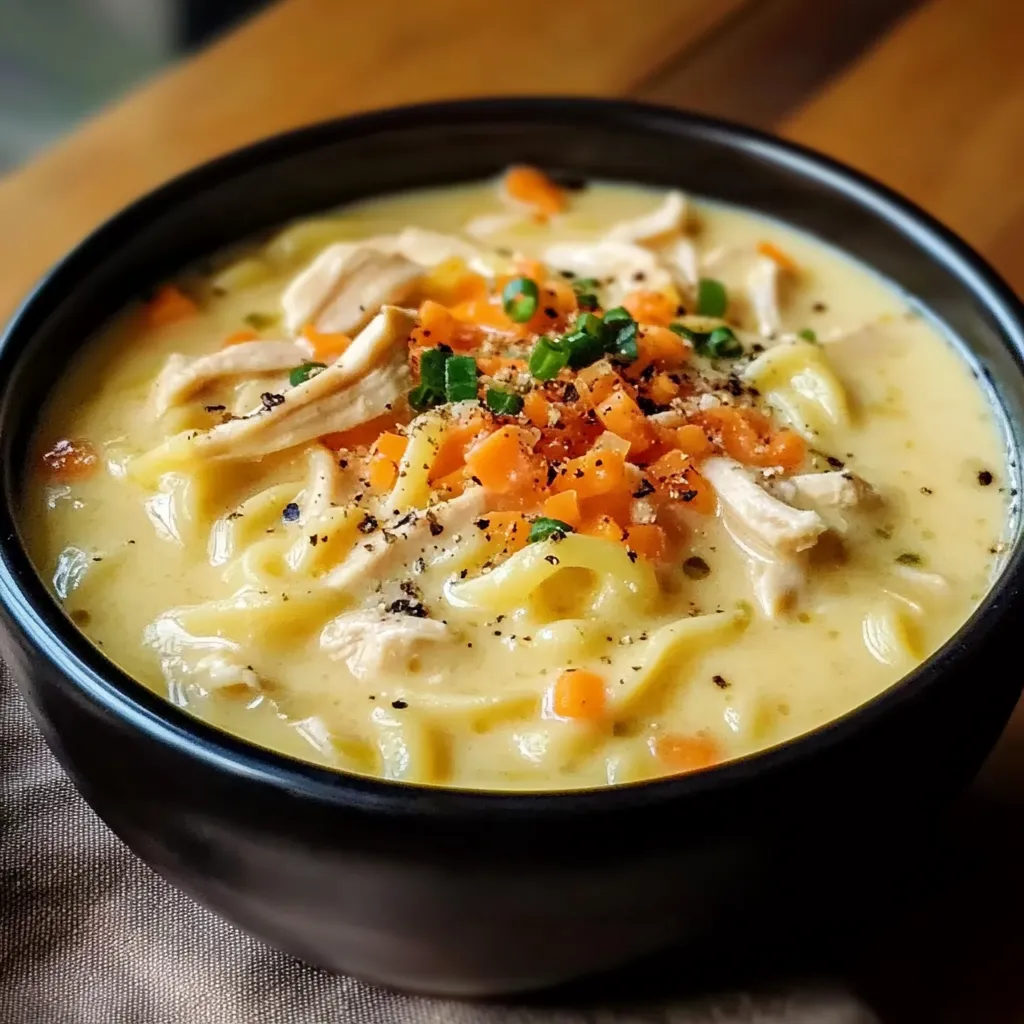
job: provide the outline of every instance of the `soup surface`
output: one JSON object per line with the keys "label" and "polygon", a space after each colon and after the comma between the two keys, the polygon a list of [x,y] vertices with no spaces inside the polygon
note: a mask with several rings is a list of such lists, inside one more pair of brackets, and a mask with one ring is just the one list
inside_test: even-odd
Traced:
{"label": "soup surface", "polygon": [[499,182],[388,197],[301,222],[191,270],[121,316],[90,343],[59,384],[41,422],[23,520],[32,553],[72,620],[124,670],[195,715],[257,744],[341,769],[414,782],[487,789],[558,789],[622,783],[698,769],[770,746],[824,724],[885,690],[946,641],[984,596],[997,565],[1006,515],[1004,446],[985,397],[950,344],[881,281],[818,243],[738,210],[695,203],[680,194],[601,184],[566,193],[531,168],[513,168]]}

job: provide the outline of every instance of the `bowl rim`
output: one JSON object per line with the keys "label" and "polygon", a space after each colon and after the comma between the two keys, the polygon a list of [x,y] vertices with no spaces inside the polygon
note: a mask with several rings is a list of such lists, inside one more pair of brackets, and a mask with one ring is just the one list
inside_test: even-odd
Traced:
{"label": "bowl rim", "polygon": [[[21,540],[8,469],[0,502],[0,600],[11,622],[73,689],[157,743],[167,744],[213,768],[329,805],[405,818],[488,816],[555,820],[566,815],[598,815],[665,806],[709,792],[744,787],[780,773],[799,761],[839,748],[869,725],[922,695],[957,660],[979,646],[1020,600],[1024,542],[1019,536],[990,590],[957,632],[921,665],[873,698],[821,726],[764,750],[697,772],[621,785],[569,790],[478,790],[398,782],[322,766],[265,748],[204,722],[132,678],[84,637],[42,582]],[[923,209],[872,178],[810,148],[743,125],[674,108],[626,100],[555,96],[512,96],[439,101],[395,107],[319,122],[261,139],[196,166],[149,191],[100,224],[45,273],[16,310],[0,337],[0,359],[17,362],[49,305],[95,261],[141,224],[173,208],[180,200],[263,163],[272,162],[332,143],[391,130],[489,122],[573,123],[597,130],[619,127],[706,140],[793,172],[806,181],[839,193],[902,232],[926,259],[950,270],[996,321],[1004,344],[1024,376],[1024,305],[985,259]],[[0,424],[8,419],[9,385],[3,380]]]}

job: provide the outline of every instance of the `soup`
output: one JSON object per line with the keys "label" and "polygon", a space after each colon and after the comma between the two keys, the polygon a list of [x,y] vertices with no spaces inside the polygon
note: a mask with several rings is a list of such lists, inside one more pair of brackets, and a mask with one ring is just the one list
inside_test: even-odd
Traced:
{"label": "soup", "polygon": [[91,341],[58,385],[41,419],[22,521],[34,559],[74,623],[123,670],[198,717],[256,744],[342,770],[416,783],[496,790],[593,788],[697,770],[772,746],[825,724],[886,690],[962,626],[993,580],[1007,511],[1004,443],[985,396],[949,341],[884,283],[816,241],[739,210],[695,202],[680,193],[596,183],[570,192],[523,166],[490,183],[385,197],[301,222],[193,268],[125,312]]}

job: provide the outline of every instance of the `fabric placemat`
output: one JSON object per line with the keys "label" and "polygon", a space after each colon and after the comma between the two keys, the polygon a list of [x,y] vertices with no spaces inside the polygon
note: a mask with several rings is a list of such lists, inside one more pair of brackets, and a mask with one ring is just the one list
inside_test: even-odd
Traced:
{"label": "fabric placemat", "polygon": [[0,1024],[713,1024],[874,1024],[878,1019],[840,985],[817,983],[774,992],[729,993],[652,1005],[641,996],[622,1005],[573,1008],[534,1001],[476,1004],[404,996],[319,970],[264,945],[190,900],[146,867],[103,824],[80,797],[46,747],[5,667],[0,666]]}

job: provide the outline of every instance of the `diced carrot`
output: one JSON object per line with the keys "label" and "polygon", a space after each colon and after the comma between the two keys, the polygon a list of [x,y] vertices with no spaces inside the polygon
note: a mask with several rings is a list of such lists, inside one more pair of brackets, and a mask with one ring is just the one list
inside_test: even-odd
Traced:
{"label": "diced carrot", "polygon": [[596,673],[581,669],[567,669],[561,673],[552,687],[551,696],[551,710],[558,717],[572,720],[595,721],[602,719],[605,714],[607,701],[605,680]]}
{"label": "diced carrot", "polygon": [[245,343],[259,339],[258,333],[250,329],[242,329],[228,335],[224,340],[222,344],[223,347],[228,347],[239,344]]}
{"label": "diced carrot", "polygon": [[165,285],[160,287],[145,307],[146,320],[150,327],[161,327],[194,316],[198,311],[197,304],[174,285]]}
{"label": "diced carrot", "polygon": [[369,459],[368,468],[368,478],[370,487],[373,492],[380,494],[391,490],[397,480],[398,464],[380,452],[374,452]]}
{"label": "diced carrot", "polygon": [[547,427],[549,423],[548,415],[550,404],[541,390],[535,388],[527,393],[524,397],[523,412],[532,424],[539,428]]}
{"label": "diced carrot", "polygon": [[573,488],[553,495],[546,499],[541,508],[544,516],[559,520],[571,526],[575,527],[579,525],[581,520],[580,508],[577,493]]}
{"label": "diced carrot", "polygon": [[522,336],[526,334],[525,325],[514,323],[505,313],[500,300],[500,296],[484,296],[467,299],[452,306],[450,312],[455,318],[463,323]]}
{"label": "diced carrot", "polygon": [[545,333],[566,327],[570,316],[577,311],[577,301],[575,292],[568,281],[558,276],[545,280],[538,281],[539,299],[537,311],[526,324],[527,332]]}
{"label": "diced carrot", "polygon": [[59,440],[41,456],[41,460],[49,475],[59,480],[66,481],[86,478],[96,472],[100,466],[99,456],[94,446],[87,440],[79,438],[64,438]]}
{"label": "diced carrot", "polygon": [[489,525],[485,531],[491,537],[496,549],[495,553],[512,554],[527,546],[529,541],[530,521],[522,512],[512,511],[493,511],[486,513],[485,518]]}
{"label": "diced carrot", "polygon": [[374,452],[379,453],[397,464],[404,456],[408,443],[407,437],[393,432],[384,432],[376,440],[373,447]]}
{"label": "diced carrot", "polygon": [[623,299],[622,304],[639,324],[667,327],[675,317],[678,303],[662,292],[639,289],[630,293]]}
{"label": "diced carrot", "polygon": [[462,470],[465,465],[467,448],[486,428],[488,421],[483,415],[473,415],[466,419],[449,423],[431,466],[429,478],[431,483],[442,480],[458,470]]}
{"label": "diced carrot", "polygon": [[477,356],[476,359],[478,367],[482,373],[493,376],[503,369],[522,371],[526,370],[527,364],[525,360],[521,359],[497,356]]}
{"label": "diced carrot", "polygon": [[658,437],[672,448],[677,449],[689,456],[697,458],[708,455],[713,452],[714,447],[702,428],[696,424],[686,424],[681,427],[673,428],[659,428]]}
{"label": "diced carrot", "polygon": [[610,451],[592,450],[577,458],[571,459],[565,462],[554,482],[553,489],[557,492],[574,489],[580,499],[587,498],[611,492],[622,483],[624,476],[624,460],[621,454]]}
{"label": "diced carrot", "polygon": [[689,457],[678,449],[666,453],[648,468],[647,475],[655,485],[662,497],[674,501],[682,502],[686,508],[698,513],[708,515],[713,514],[717,507],[717,499],[711,486],[697,470]]}
{"label": "diced carrot", "polygon": [[442,492],[447,497],[455,497],[462,494],[466,485],[466,470],[464,466],[442,477],[431,482],[435,490]]}
{"label": "diced carrot", "polygon": [[302,336],[311,344],[313,360],[329,364],[335,361],[348,347],[351,343],[351,338],[343,333],[325,332],[318,331],[312,323],[308,323],[303,327]]}
{"label": "diced carrot", "polygon": [[651,381],[648,387],[648,394],[652,401],[660,405],[668,405],[681,391],[680,385],[667,373],[663,372],[656,375]]}
{"label": "diced carrot", "polygon": [[545,265],[541,261],[524,257],[519,257],[514,261],[514,265],[517,276],[527,277],[539,285],[548,278],[548,271]]}
{"label": "diced carrot", "polygon": [[458,257],[453,257],[442,262],[430,270],[420,281],[419,292],[427,301],[432,300],[444,307],[451,306],[469,299],[486,296],[489,290],[487,280],[479,274],[469,270],[464,260]]}
{"label": "diced carrot", "polygon": [[653,437],[644,414],[636,402],[624,391],[614,391],[601,403],[595,408],[596,415],[608,430],[629,442],[631,455],[639,454],[651,446]]}
{"label": "diced carrot", "polygon": [[788,429],[773,431],[771,421],[758,410],[719,406],[694,415],[693,420],[720,438],[721,444],[727,454],[742,463],[763,468],[776,466],[786,469],[796,469],[806,458],[806,443],[798,434]]}
{"label": "diced carrot", "polygon": [[488,490],[498,494],[508,494],[532,491],[539,493],[545,488],[546,470],[543,461],[532,450],[532,441],[527,432],[521,428],[509,425],[501,428],[476,443],[466,453],[466,463],[469,471]]}
{"label": "diced carrot", "polygon": [[384,432],[391,429],[400,422],[399,416],[394,412],[389,412],[365,423],[346,431],[329,433],[319,437],[320,442],[330,449],[336,451],[344,449],[348,450],[370,445]]}
{"label": "diced carrot", "polygon": [[615,519],[606,515],[597,515],[583,519],[577,531],[586,536],[591,536],[617,543],[622,543],[624,536],[624,530]]}
{"label": "diced carrot", "polygon": [[699,734],[691,735],[663,734],[656,737],[651,743],[651,749],[657,759],[667,768],[674,772],[687,772],[709,767],[722,760],[723,754],[719,745],[713,738]]}
{"label": "diced carrot", "polygon": [[799,272],[799,266],[796,261],[783,250],[770,241],[765,240],[759,243],[756,250],[762,255],[771,259],[783,270],[794,275]]}
{"label": "diced carrot", "polygon": [[[432,299],[427,299],[421,304],[419,312],[419,323],[410,334],[410,343],[416,347],[435,347],[444,343],[457,350],[466,351],[476,348],[484,338],[484,334],[477,325],[458,318],[451,311]],[[466,300],[463,304],[476,302],[481,300],[475,298]],[[486,291],[482,298],[486,303]]]}
{"label": "diced carrot", "polygon": [[658,524],[635,524],[627,527],[624,541],[627,547],[643,557],[651,561],[662,561],[665,556],[667,544],[665,532]]}
{"label": "diced carrot", "polygon": [[633,395],[633,389],[626,386],[622,379],[607,360],[599,361],[579,371],[574,382],[581,395],[585,392],[590,402],[584,402],[592,407],[605,400],[614,390],[621,389]]}
{"label": "diced carrot", "polygon": [[515,165],[508,168],[503,179],[503,184],[506,194],[512,199],[548,216],[558,214],[565,208],[566,202],[565,192],[540,170],[526,165]]}
{"label": "diced carrot", "polygon": [[639,358],[628,367],[632,376],[636,377],[651,365],[668,370],[677,369],[689,360],[692,350],[689,344],[674,332],[665,327],[653,326],[644,328],[638,335],[637,342]]}

